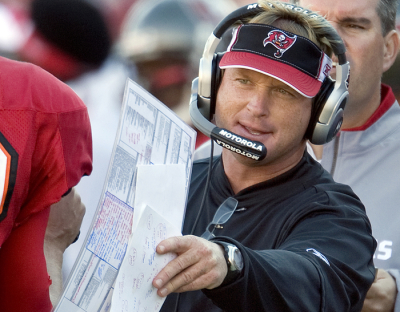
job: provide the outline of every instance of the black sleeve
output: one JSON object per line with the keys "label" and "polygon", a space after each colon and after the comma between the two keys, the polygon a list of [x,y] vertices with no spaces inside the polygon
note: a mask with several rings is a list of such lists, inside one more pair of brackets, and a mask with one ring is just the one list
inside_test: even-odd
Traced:
{"label": "black sleeve", "polygon": [[[372,236],[369,222],[363,214],[355,209],[345,209],[341,211],[334,211],[330,213],[314,213],[294,224],[286,237],[277,249],[261,250],[253,250],[228,237],[218,238],[235,244],[241,251],[244,261],[244,270],[242,276],[237,280],[229,285],[211,290],[203,290],[203,293],[222,309],[226,311],[360,311],[366,293],[374,279],[374,269],[372,258],[376,245],[375,241]],[[323,211],[322,207],[317,207],[316,211]]]}

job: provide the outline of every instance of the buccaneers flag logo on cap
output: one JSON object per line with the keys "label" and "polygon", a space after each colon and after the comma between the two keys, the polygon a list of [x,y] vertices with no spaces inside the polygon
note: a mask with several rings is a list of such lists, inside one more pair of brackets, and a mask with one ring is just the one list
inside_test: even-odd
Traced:
{"label": "buccaneers flag logo on cap", "polygon": [[295,35],[292,37],[288,35],[282,31],[278,30],[273,30],[268,33],[268,37],[263,40],[264,47],[269,43],[273,45],[274,47],[278,49],[278,51],[273,55],[277,58],[278,58],[282,57],[283,53],[289,49],[294,43],[296,40],[297,36]]}

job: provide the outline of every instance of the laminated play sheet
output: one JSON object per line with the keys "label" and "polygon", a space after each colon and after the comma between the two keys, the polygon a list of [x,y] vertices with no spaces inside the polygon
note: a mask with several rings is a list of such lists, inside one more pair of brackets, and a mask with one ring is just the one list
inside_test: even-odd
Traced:
{"label": "laminated play sheet", "polygon": [[[145,212],[146,205],[135,206],[135,201],[138,166],[143,165],[177,165],[183,173],[183,182],[178,188],[182,188],[178,202],[183,203],[183,207],[174,206],[180,211],[175,213],[171,220],[165,220],[168,224],[173,222],[182,225],[184,209],[186,202],[195,146],[196,132],[166,106],[134,82],[128,78],[125,90],[118,131],[116,137],[108,171],[102,194],[92,224],[73,269],[67,281],[65,290],[59,303],[54,310],[58,312],[110,311],[114,286],[123,261],[128,251],[128,244],[135,234],[132,230],[134,216],[137,212],[138,218]],[[163,177],[163,182],[168,183],[175,180],[175,174],[171,172],[167,178]],[[156,190],[160,187],[154,184],[151,190],[154,196],[161,196]],[[164,219],[169,217],[162,211],[156,210],[157,215]],[[154,202],[144,203],[155,211]]]}

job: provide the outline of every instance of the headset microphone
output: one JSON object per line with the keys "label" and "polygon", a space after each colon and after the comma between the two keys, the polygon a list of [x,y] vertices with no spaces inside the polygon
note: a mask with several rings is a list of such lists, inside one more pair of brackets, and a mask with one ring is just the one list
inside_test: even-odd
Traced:
{"label": "headset microphone", "polygon": [[204,116],[201,112],[201,108],[198,107],[198,95],[197,91],[198,87],[198,77],[192,81],[192,92],[189,111],[192,121],[195,127],[215,141],[219,145],[227,149],[252,159],[260,161],[266,157],[267,151],[265,146],[260,142],[251,140],[240,136],[223,128],[218,127],[204,117]]}

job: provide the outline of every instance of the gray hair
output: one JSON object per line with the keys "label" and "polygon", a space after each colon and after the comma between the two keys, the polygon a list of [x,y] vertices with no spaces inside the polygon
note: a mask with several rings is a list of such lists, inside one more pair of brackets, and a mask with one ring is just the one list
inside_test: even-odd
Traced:
{"label": "gray hair", "polygon": [[[398,0],[380,0],[378,5],[376,9],[381,22],[382,33],[385,37],[392,29],[393,31],[396,27],[396,15],[398,3]],[[294,4],[299,5],[299,0],[290,0],[290,2]]]}
{"label": "gray hair", "polygon": [[398,0],[380,0],[378,5],[377,8],[377,13],[381,21],[382,33],[384,36],[390,32],[392,30],[396,28],[396,15],[398,3]]}

